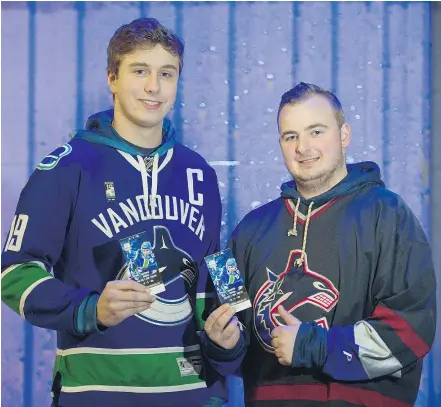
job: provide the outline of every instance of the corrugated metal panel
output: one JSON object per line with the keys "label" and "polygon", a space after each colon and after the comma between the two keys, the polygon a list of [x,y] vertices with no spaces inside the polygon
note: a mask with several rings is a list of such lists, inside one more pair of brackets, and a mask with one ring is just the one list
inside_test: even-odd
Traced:
{"label": "corrugated metal panel", "polygon": [[[57,145],[67,140],[70,129],[83,126],[88,115],[111,106],[106,80],[106,50],[109,39],[118,26],[141,16],[155,17],[182,36],[186,42],[185,67],[177,102],[171,114],[183,142],[203,155],[214,164],[218,174],[224,207],[223,236],[224,241],[237,223],[249,210],[277,196],[280,184],[288,178],[278,146],[276,115],[280,95],[298,81],[312,82],[337,92],[353,130],[353,140],[348,152],[348,161],[374,160],[379,164],[389,188],[402,195],[409,204],[429,235],[430,101],[430,5],[426,3],[351,2],[347,3],[227,2],[150,3],[146,2],[17,2],[2,4],[2,238],[4,242],[20,191],[35,165]],[[55,333],[29,326],[2,305],[2,405],[34,407],[48,405],[55,340]],[[431,369],[425,369],[418,406],[434,406],[440,398],[439,390],[426,389],[433,384],[434,366],[441,364],[428,357]],[[240,391],[235,387],[236,400],[240,399]]]}

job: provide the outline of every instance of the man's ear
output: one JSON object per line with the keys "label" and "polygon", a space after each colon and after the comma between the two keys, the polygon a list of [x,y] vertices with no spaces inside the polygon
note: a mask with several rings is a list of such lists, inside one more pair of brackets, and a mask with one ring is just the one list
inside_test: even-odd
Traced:
{"label": "man's ear", "polygon": [[108,86],[111,93],[114,94],[116,93],[116,88],[117,74],[115,73],[113,73],[109,70],[107,70],[107,74]]}
{"label": "man's ear", "polygon": [[348,123],[344,123],[341,128],[340,130],[341,136],[341,140],[342,146],[343,148],[347,148],[349,146],[351,139],[351,129],[349,124]]}

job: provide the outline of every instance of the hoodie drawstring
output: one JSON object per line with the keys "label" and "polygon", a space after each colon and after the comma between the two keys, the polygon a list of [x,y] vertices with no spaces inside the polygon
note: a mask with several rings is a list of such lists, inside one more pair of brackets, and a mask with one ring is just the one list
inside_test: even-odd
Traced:
{"label": "hoodie drawstring", "polygon": [[140,166],[141,178],[142,178],[143,192],[146,214],[149,213],[148,208],[149,204],[152,213],[156,207],[156,202],[158,183],[158,172],[159,154],[155,154],[153,158],[153,162],[151,178],[152,178],[151,187],[151,194],[149,194],[149,188],[147,171],[145,162],[141,156],[137,156],[138,162]]}
{"label": "hoodie drawstring", "polygon": [[[304,260],[307,238],[308,231],[311,214],[312,209],[314,202],[311,202],[308,207],[308,211],[305,226],[303,237],[302,252],[300,258],[295,260],[294,265],[299,267],[303,264]],[[288,230],[287,235],[290,236],[297,236],[297,231],[296,227],[297,223],[298,213],[300,202],[300,198],[298,198],[295,207],[293,226],[293,228]]]}
{"label": "hoodie drawstring", "polygon": [[155,154],[153,159],[152,178],[152,192],[151,197],[152,199],[151,204],[152,210],[156,208],[156,201],[158,185],[158,172],[159,154]]}
{"label": "hoodie drawstring", "polygon": [[297,236],[296,224],[297,224],[298,211],[300,202],[300,198],[298,198],[297,201],[297,203],[295,207],[294,218],[293,224],[293,228],[288,230],[287,236]]}

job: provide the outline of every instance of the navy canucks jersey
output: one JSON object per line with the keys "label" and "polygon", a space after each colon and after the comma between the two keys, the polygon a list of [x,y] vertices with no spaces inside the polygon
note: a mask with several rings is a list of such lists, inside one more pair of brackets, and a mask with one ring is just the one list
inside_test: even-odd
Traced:
{"label": "navy canucks jersey", "polygon": [[[2,257],[2,300],[33,325],[58,330],[55,372],[61,379],[60,405],[64,407],[105,405],[110,406],[132,405],[171,406],[193,407],[202,405],[212,396],[227,397],[223,382],[203,357],[198,334],[210,309],[214,294],[204,257],[219,250],[221,206],[216,174],[203,158],[173,139],[173,129],[167,119],[164,124],[165,133],[163,145],[149,157],[142,157],[110,137],[110,113],[103,113],[88,121],[88,128],[95,130],[78,134],[42,161],[22,191]],[[101,293],[108,281],[130,278],[120,240],[144,231],[152,248],[166,289],[148,309],[101,333],[78,336],[74,326],[74,312],[79,303],[92,293]],[[133,262],[141,269],[148,266],[139,254],[133,252]]]}
{"label": "navy canucks jersey", "polygon": [[[385,188],[377,164],[366,162],[348,165],[348,175],[342,182],[323,194],[307,200],[300,196],[293,181],[282,185],[281,197],[252,211],[239,223],[230,240],[229,245],[241,271],[253,306],[240,315],[250,334],[250,344],[243,366],[243,373],[247,407],[299,407],[388,406],[413,406],[417,395],[423,357],[429,350],[433,342],[436,324],[436,282],[430,248],[418,220],[401,198]],[[275,354],[272,331],[287,324],[277,309],[281,305],[302,323],[296,336],[291,366],[282,366]]]}

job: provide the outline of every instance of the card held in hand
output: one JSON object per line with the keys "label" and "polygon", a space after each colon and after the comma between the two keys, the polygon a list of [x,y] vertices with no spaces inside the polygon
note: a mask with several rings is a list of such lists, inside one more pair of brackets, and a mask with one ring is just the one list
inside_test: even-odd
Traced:
{"label": "card held in hand", "polygon": [[247,292],[245,288],[243,280],[237,267],[237,263],[232,254],[231,249],[227,249],[220,252],[205,257],[205,260],[215,287],[217,291],[221,304],[227,303],[237,312],[251,307],[251,303]]}
{"label": "card held in hand", "polygon": [[127,268],[129,273],[130,279],[147,286],[150,290],[150,294],[156,294],[165,291],[165,287],[156,261],[152,246],[146,235],[146,232],[143,232],[120,240],[120,244],[125,258]]}

